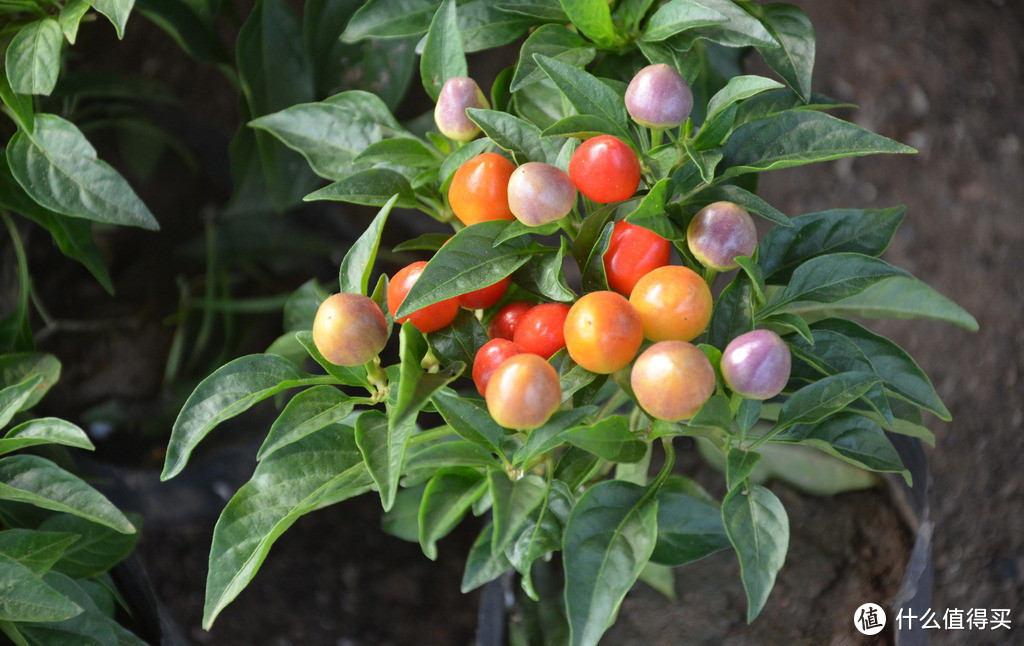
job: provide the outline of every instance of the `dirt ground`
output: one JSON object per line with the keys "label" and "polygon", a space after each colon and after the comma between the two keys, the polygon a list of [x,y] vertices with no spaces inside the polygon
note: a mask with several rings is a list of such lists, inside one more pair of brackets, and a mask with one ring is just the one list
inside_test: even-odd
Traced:
{"label": "dirt ground", "polygon": [[[930,631],[930,644],[1024,644],[1024,471],[1017,465],[1024,446],[1024,227],[1019,205],[1024,203],[1024,5],[1016,0],[863,0],[856,2],[797,0],[814,22],[818,38],[815,90],[860,107],[840,114],[867,128],[918,148],[918,155],[863,158],[765,174],[760,194],[789,216],[838,207],[907,206],[907,216],[886,257],[969,309],[981,325],[977,334],[937,322],[886,322],[873,327],[900,342],[929,374],[955,419],[950,424],[931,420],[938,442],[927,453],[932,477],[929,518],[934,523],[932,608],[941,619],[944,610],[1010,609],[1011,631]],[[157,594],[186,639],[195,645],[338,646],[470,645],[474,640],[479,593],[459,594],[463,558],[474,535],[470,527],[441,541],[438,561],[425,560],[418,547],[380,533],[377,501],[369,495],[304,517],[280,539],[251,586],[221,616],[211,633],[200,628],[207,555],[217,508],[252,466],[229,451],[214,459],[209,470],[160,486],[154,473],[121,472],[148,525],[137,553]],[[915,535],[884,488],[821,500],[777,484],[772,487],[788,508],[793,532],[788,560],[765,610],[751,627],[744,622],[745,601],[734,556],[723,553],[679,570],[674,603],[641,584],[626,600],[616,625],[602,643],[612,646],[699,644],[799,645],[893,643],[890,629],[879,642],[856,634],[850,622],[855,608],[868,600],[889,608],[902,578]],[[156,388],[151,373],[119,374],[133,350],[107,336],[94,343],[72,335],[80,361],[106,369],[84,390],[56,392],[54,406],[81,407],[86,400]],[[154,244],[147,261],[113,268],[126,284],[114,308],[151,289],[148,308],[176,295],[173,278],[154,287],[147,272],[166,259],[165,245]],[[143,196],[174,236],[176,215],[197,213],[224,190],[216,176],[163,204],[153,204],[160,187],[143,187]],[[140,75],[168,74],[186,101],[225,102],[195,89],[226,84],[199,74],[196,79],[139,58]],[[170,339],[158,326],[131,327],[127,336],[160,354]],[[688,446],[681,446],[680,468],[713,487],[718,480]],[[214,116],[209,126],[225,140],[230,134]],[[77,367],[67,359],[65,375],[74,384]],[[129,384],[131,392],[110,393],[111,384]],[[56,275],[45,289],[54,290],[67,276]],[[121,47],[149,45],[131,37]],[[90,291],[79,298],[106,298]]]}

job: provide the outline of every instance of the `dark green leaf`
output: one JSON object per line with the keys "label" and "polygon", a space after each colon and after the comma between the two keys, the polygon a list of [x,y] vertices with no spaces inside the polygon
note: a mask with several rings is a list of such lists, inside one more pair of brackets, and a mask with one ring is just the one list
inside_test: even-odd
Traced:
{"label": "dark green leaf", "polygon": [[496,7],[503,12],[530,18],[535,22],[568,23],[569,19],[559,4],[549,2],[525,0],[509,0],[505,2],[496,3]]}
{"label": "dark green leaf", "polygon": [[581,424],[583,419],[596,411],[596,407],[591,406],[557,411],[544,425],[531,431],[525,443],[515,454],[512,460],[515,465],[522,465],[564,443],[563,434],[569,429]]}
{"label": "dark green leaf", "polygon": [[840,102],[820,94],[812,94],[810,104],[790,88],[786,88],[762,93],[739,104],[734,126],[738,127],[746,123],[788,111],[819,111],[843,107],[852,108],[857,106]]}
{"label": "dark green leaf", "polygon": [[441,468],[460,466],[483,468],[501,468],[501,464],[493,457],[489,451],[478,444],[463,440],[452,440],[448,441],[440,441],[425,445],[417,445],[408,456],[405,467],[407,473],[414,474],[418,472],[427,471],[431,474]]}
{"label": "dark green leaf", "polygon": [[124,30],[128,19],[134,4],[134,0],[88,0],[93,8],[108,18],[110,22],[114,25],[118,38],[123,38]]}
{"label": "dark green leaf", "polygon": [[56,532],[77,535],[78,539],[66,549],[53,567],[54,570],[75,578],[84,578],[95,577],[107,571],[120,562],[131,553],[140,537],[138,530],[133,533],[122,533],[82,518],[68,514],[60,514],[51,517],[39,526],[39,530],[45,532]]}
{"label": "dark green leaf", "polygon": [[310,0],[304,3],[302,24],[303,42],[308,58],[312,66],[318,96],[327,95],[344,82],[346,72],[354,71],[353,59],[357,59],[361,52],[358,45],[354,46],[342,42],[339,37],[353,14],[362,3],[358,0]]}
{"label": "dark green leaf", "polygon": [[577,427],[570,429],[561,436],[564,441],[590,452],[607,461],[619,463],[634,463],[639,461],[646,455],[647,445],[629,430],[627,419],[621,416],[611,416],[591,425]]}
{"label": "dark green leaf", "polygon": [[848,157],[885,153],[911,153],[914,149],[861,128],[853,124],[817,111],[793,110],[744,124],[734,131],[722,149],[724,171],[721,177],[728,178],[751,172],[759,172]]}
{"label": "dark green leaf", "polygon": [[82,612],[82,608],[56,590],[26,566],[5,555],[0,554],[0,578],[4,583],[0,593],[0,621],[33,622],[55,622],[65,620]]}
{"label": "dark green leaf", "polygon": [[503,429],[495,423],[488,413],[485,405],[480,401],[460,397],[449,389],[441,389],[433,395],[432,402],[442,416],[455,432],[468,441],[478,444],[493,453],[500,455],[504,434]]}
{"label": "dark green leaf", "polygon": [[485,526],[469,551],[461,584],[461,592],[467,593],[497,578],[512,566],[503,549],[496,552],[492,549],[492,539],[494,528],[493,523]]}
{"label": "dark green leaf", "polygon": [[770,283],[784,284],[798,265],[814,257],[831,253],[847,252],[878,256],[887,248],[906,211],[904,206],[883,209],[837,209],[797,216],[789,220],[791,227],[775,227],[767,233],[759,245],[758,261]]}
{"label": "dark green leaf", "polygon": [[426,485],[426,481],[418,485],[403,488],[397,493],[394,505],[389,511],[383,514],[381,525],[381,529],[388,534],[409,542],[418,543],[418,512]]}
{"label": "dark green leaf", "polygon": [[203,625],[208,629],[216,617],[245,587],[257,572],[275,540],[303,514],[369,491],[372,483],[355,443],[352,428],[333,424],[284,447],[258,464],[251,480],[241,487],[224,508],[214,531],[210,555],[210,568],[207,580]]}
{"label": "dark green leaf", "polygon": [[801,388],[788,398],[781,408],[774,430],[783,429],[794,424],[815,423],[830,415],[842,410],[865,394],[881,380],[872,372],[847,372],[826,377]]}
{"label": "dark green leaf", "polygon": [[[0,455],[29,447],[50,444],[57,444],[90,450],[95,448],[85,433],[78,426],[58,418],[36,418],[23,423],[10,430],[0,441]],[[1,398],[4,391],[0,391]]]}
{"label": "dark green leaf", "polygon": [[521,287],[550,301],[569,303],[577,299],[577,294],[567,285],[564,264],[564,259],[569,249],[569,243],[567,239],[562,237],[558,249],[546,249],[541,253],[531,256],[527,262],[513,273],[513,281]]}
{"label": "dark green leaf", "polygon": [[757,47],[766,61],[808,103],[811,99],[811,81],[815,58],[815,33],[810,20],[803,10],[790,4],[776,3],[778,4],[753,5],[755,13],[780,46],[776,47]]}
{"label": "dark green leaf", "polygon": [[0,459],[0,499],[28,503],[40,508],[72,514],[103,525],[122,533],[132,533],[136,531],[133,525],[109,500],[78,477],[66,471],[50,461],[34,455],[21,454]]}
{"label": "dark green leaf", "polygon": [[26,95],[19,95],[12,89],[5,73],[0,76],[0,99],[10,110],[10,115],[20,129],[31,133],[34,125],[35,109],[33,97]]}
{"label": "dark green leaf", "polygon": [[467,65],[461,35],[457,22],[455,0],[443,0],[432,18],[428,29],[420,62],[420,74],[423,85],[429,97],[436,102],[442,87],[449,78],[467,76]]}
{"label": "dark green leaf", "polygon": [[647,21],[642,40],[651,42],[662,41],[682,32],[699,28],[728,22],[729,17],[707,6],[686,0],[671,0],[660,7]]}
{"label": "dark green leaf", "polygon": [[[69,547],[80,538],[76,533],[45,531],[16,528],[0,532],[0,555],[14,560],[38,574],[48,571],[61,557]],[[91,527],[101,527],[90,522]],[[0,571],[4,566],[0,565]]]}
{"label": "dark green leaf", "polygon": [[784,563],[789,541],[789,522],[784,508],[776,496],[768,489],[757,485],[748,488],[735,488],[727,494],[722,505],[722,516],[727,535],[739,558],[742,579],[748,602],[747,621],[752,622],[761,611],[774,585],[777,574]]}
{"label": "dark green leaf", "polygon": [[815,330],[828,330],[841,334],[853,343],[861,350],[876,374],[882,378],[886,389],[909,402],[932,412],[945,421],[952,419],[950,414],[925,373],[907,353],[895,343],[885,337],[878,335],[851,321],[839,319],[829,319],[815,323]]}
{"label": "dark green leaf", "polygon": [[504,471],[493,469],[487,473],[492,505],[493,525],[494,529],[492,537],[491,553],[503,553],[506,547],[520,530],[527,519],[549,497],[549,487],[543,478],[535,474],[528,474],[513,482]]}
{"label": "dark green leaf", "polygon": [[341,37],[344,42],[353,42],[370,37],[392,38],[419,35],[426,32],[432,18],[441,0],[369,0],[353,15]]}
{"label": "dark green leaf", "polygon": [[[604,256],[609,246],[614,227],[613,223],[609,221],[600,233],[584,262],[580,266],[582,270],[582,282],[581,286],[584,293],[609,289],[604,261]],[[580,242],[579,236],[576,242]]]}
{"label": "dark green leaf", "polygon": [[425,555],[432,560],[437,559],[436,542],[455,527],[472,505],[487,489],[487,479],[480,473],[474,469],[462,467],[453,467],[438,471],[428,483],[422,500],[419,515],[419,540]]}
{"label": "dark green leaf", "polygon": [[600,80],[582,69],[542,54],[534,54],[534,59],[538,65],[560,90],[579,113],[598,116],[608,120],[615,130],[614,134],[628,143],[632,141],[627,125],[629,121],[622,95]]}
{"label": "dark green leaf", "polygon": [[329,385],[313,386],[297,394],[291,399],[271,426],[266,438],[257,454],[257,460],[262,460],[276,451],[296,441],[329,425],[342,422],[353,412],[356,401],[334,386]]}
{"label": "dark green leaf", "polygon": [[339,285],[341,293],[350,293],[367,294],[370,277],[372,273],[384,226],[392,209],[399,197],[390,197],[366,229],[352,245],[341,262],[339,269]]}
{"label": "dark green leaf", "polygon": [[815,257],[801,264],[794,270],[790,281],[785,287],[774,294],[764,313],[794,312],[792,305],[805,302],[831,303],[857,294],[887,278],[898,276],[909,277],[908,273],[877,258],[855,253],[843,252]]}
{"label": "dark green leaf", "polygon": [[784,86],[775,80],[755,75],[745,75],[731,78],[722,90],[718,91],[709,101],[705,123],[713,122],[717,116],[731,106],[763,92]]}
{"label": "dark green leaf", "polygon": [[733,418],[728,399],[725,395],[717,394],[709,398],[688,423],[690,427],[696,427],[715,428],[730,434],[733,430],[732,425]]}
{"label": "dark green leaf", "polygon": [[492,0],[472,0],[458,6],[457,19],[458,29],[462,37],[464,50],[468,53],[492,49],[513,42],[534,25],[534,21],[518,15],[500,10]]}
{"label": "dark green leaf", "polygon": [[[187,54],[199,62],[226,67],[231,64],[229,56],[215,28],[213,12],[206,3],[197,3],[190,0],[135,0],[134,10],[147,18],[168,33]],[[79,0],[72,0],[61,13],[62,19],[70,6]]]}
{"label": "dark green leaf", "polygon": [[750,282],[745,274],[738,274],[722,292],[716,301],[713,309],[711,321],[708,328],[708,343],[718,348],[725,348],[730,341],[740,335],[754,329]]}
{"label": "dark green leaf", "polygon": [[61,50],[64,38],[58,21],[52,18],[42,18],[23,25],[15,34],[8,46],[5,58],[6,73],[13,91],[22,94],[49,95],[55,87],[60,69]]}
{"label": "dark green leaf", "polygon": [[388,135],[405,133],[388,108],[379,97],[361,90],[351,90],[337,94],[319,102],[294,105],[254,120],[249,124],[254,128],[266,131],[303,155],[317,174],[327,179],[338,180],[350,174],[352,161],[369,145],[379,141]]}
{"label": "dark green leaf", "polygon": [[731,447],[726,455],[726,474],[727,488],[731,491],[736,489],[742,485],[748,478],[760,460],[761,456],[759,453],[742,449],[735,447]]}
{"label": "dark green leaf", "polygon": [[501,219],[482,222],[463,228],[442,248],[435,254],[424,268],[419,278],[409,291],[395,315],[401,317],[437,302],[492,285],[516,270],[529,259],[530,242],[523,238],[514,238],[495,246],[493,242],[508,223]]}
{"label": "dark green leaf", "polygon": [[729,0],[699,0],[705,9],[714,11],[726,17],[725,21],[716,20],[714,24],[690,28],[673,39],[672,46],[681,51],[690,50],[698,39],[705,39],[728,48],[741,48],[751,46],[773,46],[777,44],[771,34],[764,28],[760,22],[748,14],[742,7]]}
{"label": "dark green leaf", "polygon": [[902,319],[927,318],[955,324],[969,331],[978,331],[978,321],[963,308],[925,283],[913,277],[894,277],[884,279],[858,294],[828,304],[798,303],[788,306],[786,310],[815,317],[840,316],[844,317],[857,316],[868,318],[889,318]]}
{"label": "dark green leaf", "polygon": [[548,126],[541,134],[544,139],[558,137],[572,137],[585,139],[604,134],[617,135],[621,130],[614,123],[601,116],[576,114],[567,116]]}
{"label": "dark green leaf", "polygon": [[19,412],[27,407],[26,403],[33,397],[34,393],[44,380],[43,375],[31,375],[19,383],[0,390],[0,427],[4,426]]}
{"label": "dark green leaf", "polygon": [[657,493],[658,509],[657,517],[658,535],[657,542],[651,557],[652,562],[673,566],[683,565],[729,547],[730,543],[724,527],[720,509],[692,480],[678,476],[669,476]]}
{"label": "dark green leaf", "polygon": [[467,114],[494,143],[511,154],[517,165],[532,161],[553,163],[559,151],[554,143],[541,137],[541,130],[529,122],[504,112],[475,108],[467,108]]}
{"label": "dark green leaf", "polygon": [[775,331],[781,335],[785,335],[791,331],[795,332],[808,341],[813,341],[812,335],[808,324],[804,318],[795,314],[789,313],[781,313],[757,319],[758,324],[762,326]]}
{"label": "dark green leaf", "polygon": [[55,115],[39,114],[35,116],[32,134],[21,129],[13,136],[7,149],[7,159],[12,175],[33,200],[45,208],[65,215],[114,224],[137,226],[151,230],[159,229],[158,223],[124,178],[106,163],[98,159],[95,150],[77,127]]}
{"label": "dark green leaf", "polygon": [[562,482],[572,490],[576,490],[589,480],[604,463],[595,455],[577,447],[571,446],[563,453],[556,466],[555,478]]}
{"label": "dark green leaf", "polygon": [[599,377],[596,373],[590,372],[575,362],[569,355],[565,348],[558,350],[548,361],[554,366],[559,377],[562,393],[562,400],[567,402],[573,394],[589,385]]}
{"label": "dark green leaf", "polygon": [[531,576],[531,567],[534,562],[561,548],[563,529],[575,502],[572,494],[563,482],[556,480],[551,483],[548,497],[536,512],[526,519],[520,532],[508,546],[505,553],[510,562],[523,577],[522,584],[523,588],[531,598],[537,599]]}
{"label": "dark green leaf", "polygon": [[426,233],[421,235],[399,243],[392,248],[393,253],[397,253],[407,251],[436,251],[447,242],[451,235],[447,233]]}
{"label": "dark green leaf", "polygon": [[354,162],[377,163],[384,162],[414,168],[431,168],[439,165],[443,158],[439,158],[439,153],[420,140],[409,136],[400,136],[374,142],[370,144],[354,158]]}
{"label": "dark green leaf", "polygon": [[438,390],[459,376],[467,365],[456,360],[437,372],[425,373],[421,367],[421,362],[428,349],[425,339],[412,324],[407,322],[401,327],[399,352],[401,363],[399,367],[399,382],[388,412],[390,425],[401,424],[407,418],[415,419],[416,415]]}
{"label": "dark green leaf", "polygon": [[405,208],[415,208],[417,204],[413,191],[407,179],[396,171],[385,168],[371,168],[352,173],[325,187],[303,197],[303,201],[330,200],[370,206],[384,207],[390,204]]}
{"label": "dark green leaf", "polygon": [[773,441],[784,442],[796,442],[813,446],[854,465],[873,471],[902,473],[910,485],[910,473],[906,471],[898,454],[882,428],[871,420],[861,415],[848,412],[842,412],[831,416],[815,424],[800,424],[791,426],[775,437]]}
{"label": "dark green leaf", "polygon": [[562,9],[576,28],[593,41],[602,46],[616,46],[621,44],[621,37],[617,34],[615,26],[612,20],[609,4],[606,0],[560,0]]}
{"label": "dark green leaf", "polygon": [[310,377],[287,360],[275,355],[264,354],[245,356],[232,361],[213,372],[200,383],[186,401],[173,426],[161,479],[166,480],[176,475],[183,469],[195,447],[218,424],[246,410],[256,403],[288,388],[302,385],[302,379]]}
{"label": "dark green leaf", "polygon": [[444,365],[450,365],[455,362],[461,362],[471,367],[473,363],[476,353],[489,339],[486,330],[471,310],[461,309],[452,323],[444,328],[430,334],[427,339],[431,349],[436,358]]}
{"label": "dark green leaf", "polygon": [[563,62],[574,67],[584,67],[592,61],[596,54],[595,48],[573,31],[560,24],[546,24],[539,27],[527,37],[520,49],[511,86],[512,92],[517,92],[529,85],[547,77],[533,58],[533,54],[540,54]]}
{"label": "dark green leaf", "polygon": [[595,646],[614,619],[622,600],[634,583],[653,552],[657,537],[657,500],[647,489],[634,484],[618,481],[605,481],[587,490],[574,507],[565,528],[563,544],[566,608],[571,630],[571,645],[576,646]]}
{"label": "dark green leaf", "polygon": [[741,433],[746,434],[760,418],[763,405],[762,400],[748,399],[743,399],[738,408],[736,416],[736,421]]}

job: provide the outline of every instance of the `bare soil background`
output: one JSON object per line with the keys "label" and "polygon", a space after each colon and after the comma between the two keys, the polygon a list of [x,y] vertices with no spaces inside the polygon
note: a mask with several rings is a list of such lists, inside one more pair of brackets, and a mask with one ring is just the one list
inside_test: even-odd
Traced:
{"label": "bare soil background", "polygon": [[[886,257],[966,307],[981,323],[977,334],[934,322],[904,321],[872,325],[904,346],[931,377],[955,419],[949,424],[931,419],[937,445],[927,451],[932,475],[930,519],[935,522],[933,608],[940,617],[946,609],[1011,609],[1012,631],[967,632],[932,631],[931,644],[1024,644],[1024,471],[1018,465],[1024,445],[1024,218],[1024,5],[1016,0],[862,0],[858,2],[796,0],[810,15],[819,39],[815,91],[859,105],[840,116],[919,149],[918,155],[861,158],[765,174],[760,194],[789,216],[838,207],[907,206],[907,216]],[[439,560],[430,563],[416,547],[379,531],[379,503],[370,495],[304,517],[280,539],[254,581],[207,632],[200,627],[207,556],[216,512],[251,469],[251,451],[227,447],[168,484],[157,484],[155,472],[121,468],[127,489],[114,492],[147,516],[138,554],[155,590],[186,638],[195,644],[289,646],[469,645],[474,639],[479,593],[459,594],[463,559],[474,535],[470,526],[441,541]],[[745,601],[734,556],[723,553],[679,570],[675,603],[641,585],[626,599],[617,625],[602,642],[611,645],[721,644],[796,645],[891,643],[894,634],[888,628],[881,641],[857,635],[851,623],[854,608],[869,600],[888,607],[895,596],[914,539],[913,528],[891,503],[890,491],[883,488],[820,500],[774,484],[790,515],[793,535],[787,564],[763,613],[751,627],[744,622]],[[111,300],[75,269],[55,270],[40,283],[57,316],[88,313],[98,318],[125,317],[124,326],[54,332],[42,342],[65,362],[65,382],[47,404],[72,416],[105,397],[135,402],[159,389],[159,366],[139,359],[164,357],[171,339],[162,319],[177,296],[174,278],[162,269],[175,261],[170,251],[227,192],[216,162],[198,173],[168,166],[138,189],[164,227],[163,237],[143,237],[144,253],[110,250],[119,296]],[[233,120],[234,92],[219,75],[169,55],[177,46],[139,17],[132,17],[123,43],[83,27],[82,46],[94,48],[82,65],[113,66],[131,75],[162,80],[185,107],[209,118],[183,127],[198,138],[226,144]],[[720,479],[684,444],[679,468],[714,489]],[[224,436],[244,440],[268,427],[255,417]],[[308,273],[330,277],[330,263],[311,263]],[[352,226],[327,222],[329,237]],[[52,252],[37,251],[37,259],[53,259]]]}

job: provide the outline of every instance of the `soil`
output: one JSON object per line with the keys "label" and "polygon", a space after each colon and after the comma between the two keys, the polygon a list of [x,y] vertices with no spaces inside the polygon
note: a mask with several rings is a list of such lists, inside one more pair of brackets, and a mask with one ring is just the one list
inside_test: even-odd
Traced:
{"label": "soil", "polygon": [[[1024,4],[1001,0],[926,0],[838,2],[796,1],[811,16],[818,38],[815,90],[860,107],[838,113],[860,125],[918,148],[917,155],[870,157],[767,173],[761,180],[760,195],[789,216],[838,207],[907,206],[906,219],[885,257],[964,306],[981,324],[976,333],[930,321],[889,321],[871,326],[900,343],[917,359],[954,415],[954,422],[928,420],[938,442],[926,451],[932,477],[926,521],[934,522],[932,608],[940,618],[946,610],[1010,609],[1011,631],[929,631],[930,644],[1024,644],[1024,472],[1017,464],[1024,447],[1024,221],[1019,217],[1024,191]],[[37,278],[44,301],[60,321],[100,320],[100,325],[57,325],[39,341],[65,363],[64,380],[47,401],[48,413],[81,420],[100,401],[117,401],[124,417],[151,418],[152,435],[133,435],[129,446],[103,445],[97,470],[116,473],[124,485],[110,495],[144,514],[147,524],[137,553],[156,594],[185,638],[193,644],[377,646],[414,644],[474,644],[480,593],[459,594],[463,559],[475,534],[471,523],[440,542],[437,562],[426,560],[418,548],[379,531],[379,503],[371,494],[301,518],[277,543],[253,583],[224,611],[210,632],[200,627],[207,556],[216,512],[251,471],[252,437],[266,427],[257,412],[221,435],[186,473],[168,484],[157,483],[155,467],[178,394],[163,391],[160,378],[174,329],[166,321],[178,304],[179,285],[166,268],[183,259],[171,252],[194,238],[204,219],[227,195],[222,161],[215,156],[197,171],[167,161],[137,187],[164,227],[160,236],[114,231],[101,234],[119,293],[111,299],[83,272],[61,261],[42,234],[32,239],[33,267],[56,267]],[[852,630],[853,609],[868,600],[889,608],[896,597],[920,521],[893,504],[892,486],[819,499],[773,483],[790,516],[792,536],[787,563],[761,616],[748,627],[738,565],[726,552],[678,570],[675,602],[641,584],[626,598],[617,624],[601,643],[620,646],[675,644],[861,644],[894,642],[891,626],[876,642]],[[81,62],[167,83],[182,106],[208,118],[176,127],[223,151],[236,121],[233,89],[214,71],[169,57],[178,46],[141,19],[133,18],[123,43],[89,25],[79,38],[101,57],[83,57]],[[330,280],[336,257],[253,278],[268,293],[286,293],[314,275]],[[692,446],[682,445],[679,469],[715,490],[721,478],[704,465]],[[338,237],[353,228],[334,212],[296,215],[298,229],[313,221]],[[276,334],[275,323],[263,324],[234,347],[257,352]]]}

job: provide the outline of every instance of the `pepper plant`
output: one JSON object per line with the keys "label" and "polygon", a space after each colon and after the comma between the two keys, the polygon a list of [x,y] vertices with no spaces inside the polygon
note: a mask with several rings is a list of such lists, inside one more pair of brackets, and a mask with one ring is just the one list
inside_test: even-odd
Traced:
{"label": "pepper plant", "polygon": [[[207,627],[255,576],[276,538],[303,514],[371,491],[379,496],[389,531],[419,542],[427,558],[435,558],[437,542],[463,521],[480,527],[462,578],[466,592],[515,569],[526,595],[537,599],[536,568],[557,553],[562,564],[560,603],[572,645],[597,644],[636,580],[724,549],[736,552],[751,622],[763,608],[786,557],[790,533],[785,509],[773,492],[750,477],[767,446],[807,445],[864,470],[908,475],[888,436],[893,432],[932,441],[924,416],[951,417],[928,378],[904,349],[852,319],[929,317],[972,329],[977,325],[968,313],[912,275],[880,259],[904,215],[904,208],[842,208],[790,216],[755,194],[758,173],[854,156],[914,151],[830,114],[842,105],[811,90],[815,37],[807,16],[795,6],[732,0],[563,0],[559,5],[512,1],[371,0],[358,9],[339,36],[343,42],[420,36],[420,79],[437,108],[402,124],[376,95],[355,89],[258,117],[248,125],[300,153],[327,184],[304,198],[379,207],[378,215],[346,252],[336,285],[304,284],[286,306],[286,333],[265,353],[241,357],[216,370],[194,390],[174,425],[162,477],[180,474],[195,448],[218,424],[271,397],[282,405],[258,453],[255,474],[228,502],[213,533],[204,622]],[[450,232],[416,236],[391,250],[420,260],[390,277],[376,262],[383,232],[394,209],[411,209],[451,226]],[[726,494],[717,501],[674,467],[674,439],[698,437],[722,457]],[[516,41],[520,52],[485,93],[469,75],[466,54]],[[746,56],[760,56],[772,76],[744,74]],[[637,256],[618,270],[613,255],[623,247]],[[629,230],[642,232],[640,246],[622,243]],[[640,253],[663,248],[653,262]]]}

